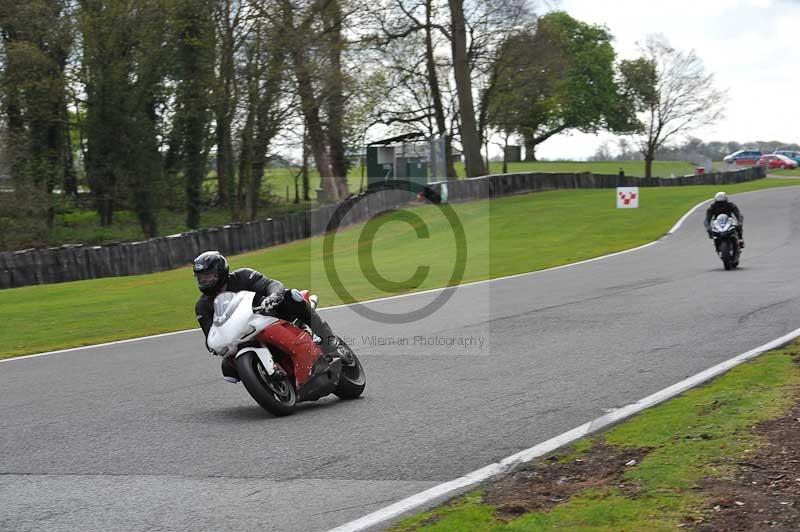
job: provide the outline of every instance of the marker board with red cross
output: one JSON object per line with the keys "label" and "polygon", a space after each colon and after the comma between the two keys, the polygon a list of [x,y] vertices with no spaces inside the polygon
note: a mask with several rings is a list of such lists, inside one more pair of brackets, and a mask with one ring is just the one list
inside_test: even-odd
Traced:
{"label": "marker board with red cross", "polygon": [[639,204],[639,187],[617,187],[616,191],[617,193],[617,208],[638,208]]}

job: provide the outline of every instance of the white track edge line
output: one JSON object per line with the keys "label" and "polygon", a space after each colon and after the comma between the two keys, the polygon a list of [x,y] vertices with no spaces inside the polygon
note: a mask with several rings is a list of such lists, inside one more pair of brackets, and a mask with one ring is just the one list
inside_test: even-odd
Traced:
{"label": "white track edge line", "polygon": [[521,277],[530,276],[581,265],[637,251],[656,244],[661,240],[656,240],[645,244],[632,248],[575,262],[538,270],[477,281],[468,282],[450,286],[431,289],[362,301],[354,303],[338,305],[322,308],[319,310],[330,310],[348,307],[357,305],[409,297],[439,292],[450,289],[454,290],[463,287],[471,286],[489,283]]}
{"label": "white track edge line", "polygon": [[94,349],[113,345],[122,344],[151,339],[176,335],[199,330],[199,328],[195,328],[152,335],[108,342],[75,347],[52,351],[19,356],[15,357],[0,359],[0,363],[28,359],[69,352]]}
{"label": "white track edge line", "polygon": [[[580,265],[596,261],[607,259],[612,257],[637,251],[656,244],[660,241],[656,240],[651,242],[629,249],[576,262],[539,270],[478,281],[470,282],[447,287],[443,287],[374,299],[361,301],[354,303],[323,307],[317,310],[321,312],[359,305],[433,293],[451,289],[500,281],[525,276],[529,276]],[[183,330],[127,339],[71,348],[1,359],[0,363],[46,356],[50,355],[91,349],[180,334],[201,330],[198,328]]]}
{"label": "white track edge line", "polygon": [[633,403],[617,409],[604,415],[527,449],[453,480],[443,483],[411,496],[357,519],[330,530],[329,532],[360,532],[379,525],[448,495],[452,495],[458,490],[478,484],[508,470],[514,466],[545,455],[592,433],[630,417],[646,409],[676,396],[725,372],[738,365],[800,337],[800,327],[783,336],[716,365]]}
{"label": "white track edge line", "polygon": [[685,220],[699,208],[706,204],[710,200],[704,200],[696,205],[681,217],[666,234],[670,235],[677,231],[681,227]]}

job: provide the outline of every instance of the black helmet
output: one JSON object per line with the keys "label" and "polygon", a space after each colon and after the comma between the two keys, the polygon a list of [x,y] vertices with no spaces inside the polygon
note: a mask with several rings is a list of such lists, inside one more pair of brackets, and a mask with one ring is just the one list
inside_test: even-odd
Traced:
{"label": "black helmet", "polygon": [[227,259],[217,251],[207,251],[195,258],[193,262],[193,271],[196,278],[199,290],[205,295],[214,296],[219,293],[227,281],[229,274],[229,267]]}

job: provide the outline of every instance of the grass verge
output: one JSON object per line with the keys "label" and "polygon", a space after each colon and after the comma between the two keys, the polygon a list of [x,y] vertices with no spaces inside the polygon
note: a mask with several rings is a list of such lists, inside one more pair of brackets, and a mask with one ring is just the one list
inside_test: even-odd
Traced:
{"label": "grass verge", "polygon": [[[395,526],[394,532],[426,531],[443,532],[467,530],[500,532],[563,529],[574,531],[653,531],[710,526],[709,530],[729,530],[730,524],[717,526],[714,520],[721,507],[712,490],[706,490],[713,480],[730,477],[764,445],[763,435],[755,428],[787,414],[796,402],[800,385],[800,370],[797,365],[800,346],[796,343],[763,355],[754,361],[739,366],[712,382],[646,411],[606,432],[577,442],[575,446],[523,467],[506,477],[434,510],[410,518]],[[731,499],[730,504],[735,510],[750,503]]]}
{"label": "grass verge", "polygon": [[[639,209],[616,210],[613,190],[565,190],[459,204],[452,206],[463,226],[467,242],[467,257],[462,282],[475,281],[548,268],[631,248],[659,238],[692,206],[716,192],[715,186],[644,188]],[[197,295],[190,269],[184,268],[155,274],[101,279],[3,290],[0,299],[0,358],[142,336],[196,327],[193,309]],[[457,250],[448,221],[437,207],[422,206],[380,216],[367,223],[376,235],[364,242],[364,224],[340,231],[332,253],[323,251],[323,238],[314,238],[230,258],[232,267],[253,267],[294,287],[310,287],[320,294],[323,306],[343,302],[332,286],[323,264],[333,262],[353,299],[362,300],[450,285]],[[800,184],[797,180],[767,179],[726,187],[729,193]],[[412,230],[402,213],[410,211],[419,216],[413,228],[427,227],[427,235]],[[407,277],[421,265],[428,268],[422,276]],[[376,282],[377,274],[390,282]]]}
{"label": "grass verge", "polygon": [[769,173],[770,175],[781,176],[800,176],[800,167],[790,170],[789,169],[781,170],[770,170]]}

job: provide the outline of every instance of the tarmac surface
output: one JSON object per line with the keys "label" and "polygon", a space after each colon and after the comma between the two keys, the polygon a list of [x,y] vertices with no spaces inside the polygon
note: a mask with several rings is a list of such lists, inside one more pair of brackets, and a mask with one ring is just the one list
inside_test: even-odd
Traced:
{"label": "tarmac surface", "polygon": [[[346,307],[322,311],[337,332],[347,336],[368,371],[367,391],[360,400],[345,402],[332,398],[301,405],[293,417],[275,418],[263,411],[240,385],[226,384],[219,375],[219,360],[205,354],[200,331],[0,363],[0,531],[227,530],[319,531],[329,529],[444,481],[448,481],[552,437],[800,327],[800,188],[790,187],[734,196],[746,216],[745,247],[740,270],[725,272],[702,228],[703,208],[691,215],[677,232],[644,249],[572,267],[457,287],[446,305],[425,320],[405,325],[376,324]],[[389,312],[417,309],[440,294],[434,292],[369,303],[369,308]]]}

